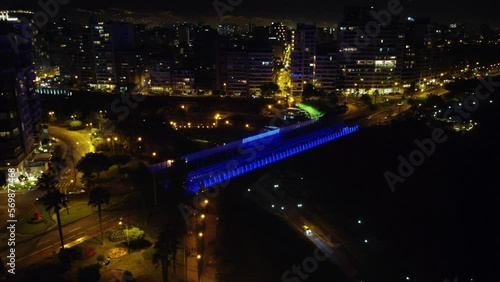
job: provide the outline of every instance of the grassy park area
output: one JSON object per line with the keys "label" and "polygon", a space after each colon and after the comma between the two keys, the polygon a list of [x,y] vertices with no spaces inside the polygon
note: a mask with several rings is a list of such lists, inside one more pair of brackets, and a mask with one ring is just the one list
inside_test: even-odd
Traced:
{"label": "grassy park area", "polygon": [[[165,219],[162,217],[158,217],[145,226],[140,226],[145,235],[144,239],[146,243],[142,247],[128,251],[124,241],[111,240],[110,236],[105,236],[104,244],[102,244],[100,236],[89,239],[71,247],[71,253],[79,254],[68,263],[65,267],[58,257],[47,258],[39,263],[30,266],[22,270],[17,278],[21,281],[90,281],[88,277],[84,273],[90,269],[97,267],[98,279],[94,281],[128,281],[127,276],[135,279],[129,281],[144,282],[162,281],[162,272],[160,267],[156,267],[152,260],[155,250],[153,246],[158,237],[160,228],[164,223]],[[130,220],[134,222],[141,222],[142,214],[138,213]],[[111,256],[109,262],[107,262],[107,256]],[[120,255],[114,256],[115,253],[120,253]]]}

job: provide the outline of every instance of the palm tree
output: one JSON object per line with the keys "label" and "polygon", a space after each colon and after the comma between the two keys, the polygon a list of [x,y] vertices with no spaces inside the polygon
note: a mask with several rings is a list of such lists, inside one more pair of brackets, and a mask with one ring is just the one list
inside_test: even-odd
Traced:
{"label": "palm tree", "polygon": [[95,173],[97,178],[99,178],[99,174],[104,171],[108,170],[111,165],[110,159],[105,155],[101,153],[88,153],[78,161],[75,166],[75,169],[83,173],[83,177],[85,180],[90,197],[91,180],[94,176]]}
{"label": "palm tree", "polygon": [[178,248],[180,244],[179,238],[176,234],[172,229],[165,229],[160,232],[158,239],[154,246],[155,250],[156,250],[153,256],[153,263],[161,263],[163,276],[163,282],[169,282],[168,271],[168,266],[171,261],[169,258],[171,256],[174,267],[174,274],[175,272],[175,258]]}
{"label": "palm tree", "polygon": [[377,102],[377,98],[380,94],[379,95],[379,90],[377,90],[379,89],[375,90],[373,94],[374,96],[374,104],[378,103]]}
{"label": "palm tree", "polygon": [[53,173],[48,172],[46,173],[42,173],[42,175],[38,178],[37,185],[37,189],[45,192],[48,193],[52,191],[57,189],[57,185],[58,181]]}
{"label": "palm tree", "polygon": [[67,202],[68,202],[66,194],[62,193],[57,189],[50,189],[45,198],[42,199],[43,204],[46,206],[46,211],[50,211],[53,210],[56,215],[58,227],[61,243],[61,248],[64,249],[64,243],[62,229],[60,214],[61,208],[68,208]]}
{"label": "palm tree", "polygon": [[101,233],[102,243],[103,246],[104,244],[104,235],[102,225],[102,210],[101,208],[103,204],[109,204],[110,195],[109,191],[101,187],[94,187],[90,192],[90,198],[87,205],[91,205],[93,208],[97,207],[98,216]]}

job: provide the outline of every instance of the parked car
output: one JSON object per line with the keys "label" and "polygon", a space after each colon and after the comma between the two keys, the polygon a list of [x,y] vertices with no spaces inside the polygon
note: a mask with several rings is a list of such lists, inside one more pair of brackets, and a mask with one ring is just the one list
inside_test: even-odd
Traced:
{"label": "parked car", "polygon": [[76,189],[69,192],[70,195],[74,195],[81,194],[86,192],[86,190],[82,189]]}
{"label": "parked car", "polygon": [[38,197],[37,196],[36,201],[44,201],[47,197],[47,195],[42,195],[44,196]]}

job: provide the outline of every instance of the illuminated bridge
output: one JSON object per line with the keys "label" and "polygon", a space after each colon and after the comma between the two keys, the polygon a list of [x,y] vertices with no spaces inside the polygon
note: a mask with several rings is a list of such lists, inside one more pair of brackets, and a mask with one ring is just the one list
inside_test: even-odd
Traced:
{"label": "illuminated bridge", "polygon": [[[226,148],[220,146],[186,155],[179,159],[185,161],[188,168],[185,184],[186,189],[191,192],[196,193],[202,188],[209,188],[228,181],[229,180],[298,154],[302,152],[332,141],[360,130],[358,125],[351,126],[347,126],[343,124],[318,129],[312,126],[314,122],[310,122],[307,124],[294,124],[294,128],[279,128],[275,131],[268,131],[253,136],[238,140],[230,144],[228,143]],[[151,172],[156,172],[167,168],[172,164],[168,162],[164,162],[150,166]],[[307,128],[314,128],[307,131],[299,130],[300,134],[289,134],[292,132],[297,133],[297,129],[302,127]],[[210,159],[204,165],[200,166],[201,161]]]}

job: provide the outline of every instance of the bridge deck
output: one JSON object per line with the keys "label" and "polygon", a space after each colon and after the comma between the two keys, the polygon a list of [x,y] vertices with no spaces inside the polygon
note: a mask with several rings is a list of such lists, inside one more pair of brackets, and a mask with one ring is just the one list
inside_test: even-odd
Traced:
{"label": "bridge deck", "polygon": [[350,127],[343,127],[339,129],[339,126],[333,126],[282,142],[273,144],[261,149],[257,148],[249,152],[251,155],[246,154],[212,165],[191,172],[187,174],[186,188],[187,190],[194,193],[202,189],[208,188],[225,182],[231,179],[242,175],[305,151],[355,132],[359,129],[358,125]]}

